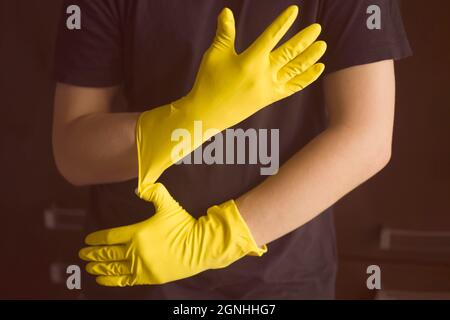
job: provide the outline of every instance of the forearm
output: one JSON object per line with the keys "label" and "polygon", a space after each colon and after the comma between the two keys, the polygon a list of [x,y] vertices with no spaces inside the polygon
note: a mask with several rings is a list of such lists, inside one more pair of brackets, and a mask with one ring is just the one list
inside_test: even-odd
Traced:
{"label": "forearm", "polygon": [[73,184],[82,185],[118,182],[128,180],[136,177],[138,172],[135,139],[135,128],[138,114],[132,113],[95,113],[79,117],[67,124],[64,128],[60,128],[54,136],[54,152],[57,164],[62,174]]}
{"label": "forearm", "polygon": [[269,243],[305,224],[332,205],[346,194],[375,174],[385,166],[390,156],[390,143],[389,138],[383,140],[366,132],[362,129],[358,135],[355,131],[344,127],[331,127],[295,155],[282,167],[277,175],[269,178],[263,183],[237,200],[237,205],[242,215],[246,221],[258,245]]}

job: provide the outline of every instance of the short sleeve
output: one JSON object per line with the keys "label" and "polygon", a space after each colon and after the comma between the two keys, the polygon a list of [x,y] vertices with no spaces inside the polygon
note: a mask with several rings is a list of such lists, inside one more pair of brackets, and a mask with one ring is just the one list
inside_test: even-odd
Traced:
{"label": "short sleeve", "polygon": [[[120,12],[114,0],[73,0],[64,1],[55,52],[55,75],[58,82],[90,87],[103,87],[117,85],[123,83],[123,76],[122,37],[120,27]],[[79,8],[81,23],[81,29],[70,30],[66,24],[73,11],[67,9],[74,5]]]}
{"label": "short sleeve", "polygon": [[410,56],[412,53],[402,20],[399,4],[397,0],[346,0],[342,1],[330,0],[323,0],[321,6],[319,14],[319,20],[323,28],[322,38],[328,43],[328,50],[324,60],[326,67],[326,72],[329,73],[353,66],[366,64],[389,59],[397,60]]}

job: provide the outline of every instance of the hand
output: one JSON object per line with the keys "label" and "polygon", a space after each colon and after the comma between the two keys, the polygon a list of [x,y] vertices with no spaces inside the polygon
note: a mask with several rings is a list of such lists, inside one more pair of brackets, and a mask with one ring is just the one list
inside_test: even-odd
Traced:
{"label": "hand", "polygon": [[136,134],[139,158],[139,194],[146,185],[154,183],[164,170],[188,154],[173,155],[172,151],[177,142],[171,142],[171,135],[177,129],[185,129],[192,133],[194,129],[194,121],[201,121],[205,133],[200,141],[194,141],[191,152],[216,133],[239,123],[263,108],[289,96],[303,89],[318,79],[324,69],[324,65],[317,62],[326,51],[326,44],[322,41],[315,42],[321,31],[320,25],[314,24],[300,32],[278,48],[273,50],[294,22],[298,14],[298,6],[291,6],[280,15],[250,47],[241,54],[235,52],[235,22],[231,10],[225,8],[219,16],[216,36],[211,46],[205,54],[201,63],[194,86],[187,96],[166,106],[156,108],[142,114],[138,121]]}
{"label": "hand", "polygon": [[218,206],[214,206],[207,210],[207,214],[198,219],[194,218],[175,201],[164,186],[158,183],[148,187],[142,194],[143,198],[154,204],[156,212],[152,217],[145,221],[133,225],[95,232],[86,237],[85,242],[90,246],[80,250],[79,255],[81,259],[91,262],[85,267],[88,272],[96,276],[97,283],[106,286],[124,286],[161,284],[189,277],[209,269],[223,268],[248,254],[260,256],[268,249],[264,248],[258,248],[245,222],[240,214],[233,200]]}
{"label": "hand", "polygon": [[275,47],[288,31],[298,16],[298,6],[291,6],[281,14],[247,50],[240,54],[235,52],[235,40],[236,36],[235,23],[232,11],[226,7],[219,16],[217,33],[212,45],[204,56],[193,88],[186,98],[175,103],[176,108],[185,108],[191,120],[202,120],[207,127],[223,130],[242,121],[263,108],[287,97],[303,89],[317,79],[325,68],[323,64],[313,65],[324,55],[326,48],[326,43],[322,41],[314,42],[321,32],[320,24],[314,24],[301,31],[275,51]]}

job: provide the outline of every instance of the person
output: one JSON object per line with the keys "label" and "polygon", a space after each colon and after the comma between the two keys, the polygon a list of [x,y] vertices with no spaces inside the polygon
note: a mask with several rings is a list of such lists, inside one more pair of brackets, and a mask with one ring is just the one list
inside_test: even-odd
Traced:
{"label": "person", "polygon": [[[268,177],[261,174],[260,165],[251,163],[197,164],[182,163],[170,166],[158,179],[187,212],[199,219],[211,207],[233,198],[255,242],[260,247],[268,245],[267,252],[259,257],[246,256],[227,266],[156,285],[109,288],[94,286],[89,290],[90,297],[113,298],[185,299],[333,299],[336,273],[336,241],[331,206],[346,194],[377,173],[389,162],[391,152],[395,99],[394,61],[408,56],[411,52],[402,22],[398,2],[394,0],[352,0],[341,2],[330,0],[288,1],[257,0],[215,1],[75,0],[63,6],[78,5],[81,10],[81,30],[69,30],[63,17],[56,49],[56,86],[53,138],[55,160],[62,175],[74,185],[93,185],[88,229],[92,231],[137,223],[149,219],[150,205],[133,195],[139,170],[136,149],[136,126],[143,113],[176,100],[185,95],[192,89],[204,53],[211,44],[216,28],[216,18],[226,5],[235,15],[236,34],[235,45],[238,54],[249,47],[280,12],[293,4],[300,5],[300,15],[284,38],[289,41],[297,32],[314,23],[322,25],[322,38],[329,47],[323,61],[326,67],[323,77],[300,92],[266,107],[234,125],[234,129],[279,131],[279,172]],[[149,241],[145,249],[156,250],[161,243]],[[158,132],[146,132],[146,140],[158,139]]]}

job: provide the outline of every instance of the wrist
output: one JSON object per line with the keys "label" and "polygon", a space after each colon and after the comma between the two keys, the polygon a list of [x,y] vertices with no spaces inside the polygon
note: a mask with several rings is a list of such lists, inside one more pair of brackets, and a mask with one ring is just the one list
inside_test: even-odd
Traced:
{"label": "wrist", "polygon": [[230,222],[231,227],[235,233],[237,240],[244,249],[248,255],[257,256],[261,256],[268,250],[264,243],[258,242],[258,238],[255,237],[252,229],[252,225],[248,223],[252,219],[246,219],[242,214],[235,201],[231,200],[219,206],[227,217]]}

